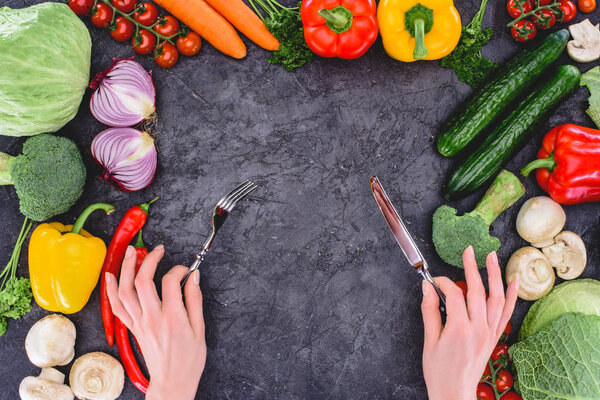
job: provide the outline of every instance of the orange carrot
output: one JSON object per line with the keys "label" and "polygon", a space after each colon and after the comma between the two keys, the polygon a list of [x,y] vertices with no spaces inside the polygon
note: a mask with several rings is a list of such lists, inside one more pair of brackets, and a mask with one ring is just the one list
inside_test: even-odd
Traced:
{"label": "orange carrot", "polygon": [[264,22],[245,4],[243,0],[204,0],[224,17],[236,28],[248,38],[255,43],[266,50],[273,51],[278,50],[280,46],[279,42],[271,33],[267,28]]}
{"label": "orange carrot", "polygon": [[233,26],[222,16],[203,0],[154,0],[156,4],[163,8],[201,36],[217,49],[225,54],[239,59],[246,56],[246,48]]}

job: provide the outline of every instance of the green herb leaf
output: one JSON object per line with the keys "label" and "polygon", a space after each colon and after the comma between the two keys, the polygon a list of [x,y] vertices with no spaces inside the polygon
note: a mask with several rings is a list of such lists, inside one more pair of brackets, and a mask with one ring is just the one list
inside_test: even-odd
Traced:
{"label": "green herb leaf", "polygon": [[589,102],[589,107],[586,111],[596,125],[600,128],[600,67],[595,67],[582,75],[580,85],[583,86],[587,86],[591,94],[588,100]]}
{"label": "green herb leaf", "polygon": [[268,61],[272,64],[279,64],[283,66],[285,70],[289,72],[312,62],[314,54],[310,50],[305,42],[302,22],[298,10],[281,9],[278,13],[274,13],[272,17],[266,19],[265,23],[268,29],[279,41],[281,45],[279,50],[273,52]]}

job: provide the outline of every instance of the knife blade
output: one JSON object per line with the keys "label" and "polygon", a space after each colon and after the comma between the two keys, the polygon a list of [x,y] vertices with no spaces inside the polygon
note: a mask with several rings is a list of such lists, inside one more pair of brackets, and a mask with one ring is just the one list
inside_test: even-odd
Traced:
{"label": "knife blade", "polygon": [[445,297],[434,281],[430,274],[428,265],[421,253],[403,221],[382,186],[379,180],[375,175],[370,178],[370,184],[374,198],[385,220],[396,240],[410,264],[425,279],[431,283],[440,297],[441,304],[440,311],[445,312]]}

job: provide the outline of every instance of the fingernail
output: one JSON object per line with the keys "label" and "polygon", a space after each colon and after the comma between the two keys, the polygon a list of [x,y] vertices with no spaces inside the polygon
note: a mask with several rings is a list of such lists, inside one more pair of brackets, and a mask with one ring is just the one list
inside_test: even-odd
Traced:
{"label": "fingernail", "polygon": [[429,290],[429,286],[427,281],[425,280],[423,280],[422,283],[422,288],[423,296],[426,296],[428,294]]}
{"label": "fingernail", "polygon": [[199,270],[196,270],[192,273],[193,277],[193,281],[197,286],[199,283],[200,278],[199,271]]}
{"label": "fingernail", "polygon": [[474,255],[474,250],[472,246],[469,246],[466,250],[468,255]]}
{"label": "fingernail", "polygon": [[496,251],[492,252],[492,257],[494,262],[497,264],[499,263],[498,256]]}
{"label": "fingernail", "polygon": [[110,283],[111,282],[113,277],[111,273],[107,272],[105,274],[105,279],[106,283]]}
{"label": "fingernail", "polygon": [[515,284],[515,290],[518,290],[520,283],[518,279],[515,279],[516,283]]}
{"label": "fingernail", "polygon": [[135,253],[135,249],[130,245],[126,248],[125,258],[130,258]]}
{"label": "fingernail", "polygon": [[154,248],[156,249],[154,250],[164,250],[164,245],[160,244]]}

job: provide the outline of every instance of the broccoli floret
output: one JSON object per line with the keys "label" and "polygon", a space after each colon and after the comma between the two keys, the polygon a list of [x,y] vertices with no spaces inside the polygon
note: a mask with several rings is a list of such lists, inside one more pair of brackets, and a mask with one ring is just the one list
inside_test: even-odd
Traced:
{"label": "broccoli floret", "polygon": [[499,239],[490,235],[489,230],[490,225],[498,216],[512,205],[525,194],[525,189],[517,177],[504,169],[495,180],[482,199],[473,211],[462,216],[457,216],[457,210],[444,204],[436,210],[433,216],[433,231],[432,238],[437,252],[442,259],[449,264],[463,269],[462,256],[463,252],[469,245],[473,246],[478,266],[483,269],[488,254],[499,249],[501,244]]}
{"label": "broccoli floret", "polygon": [[21,156],[12,157],[0,152],[0,184],[13,184],[15,188],[20,201],[20,211],[27,217],[36,221],[43,221],[69,210],[82,194],[86,176],[86,170],[80,153],[74,142],[69,139],[48,134],[42,134],[29,138],[24,144]]}

